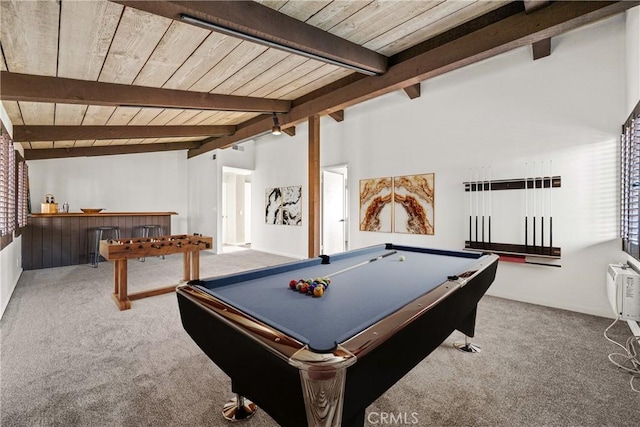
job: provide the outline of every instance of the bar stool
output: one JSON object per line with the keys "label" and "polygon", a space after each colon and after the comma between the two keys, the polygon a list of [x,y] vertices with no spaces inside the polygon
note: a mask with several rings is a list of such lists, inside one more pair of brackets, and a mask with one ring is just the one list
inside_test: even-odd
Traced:
{"label": "bar stool", "polygon": [[158,237],[163,235],[163,231],[162,226],[158,225],[143,225],[139,227],[140,231],[140,237]]}
{"label": "bar stool", "polygon": [[[163,230],[162,226],[158,225],[143,225],[135,227],[134,237],[151,238],[149,237],[159,237],[163,235]],[[142,257],[137,259],[141,262],[144,262],[146,258]],[[164,259],[164,255],[161,255],[161,259]]]}
{"label": "bar stool", "polygon": [[112,239],[120,239],[120,228],[117,226],[101,226],[95,228],[92,230],[93,236],[93,242],[90,242],[90,248],[89,253],[92,267],[97,268],[99,263],[100,257],[99,249],[101,240]]}

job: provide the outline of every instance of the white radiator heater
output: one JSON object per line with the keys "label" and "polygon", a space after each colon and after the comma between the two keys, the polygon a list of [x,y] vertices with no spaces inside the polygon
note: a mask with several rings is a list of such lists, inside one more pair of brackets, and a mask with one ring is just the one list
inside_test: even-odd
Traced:
{"label": "white radiator heater", "polygon": [[608,268],[606,285],[608,298],[614,312],[622,320],[628,321],[635,335],[639,335],[640,332],[636,329],[638,325],[633,322],[640,322],[640,275],[634,270],[626,265],[610,264]]}

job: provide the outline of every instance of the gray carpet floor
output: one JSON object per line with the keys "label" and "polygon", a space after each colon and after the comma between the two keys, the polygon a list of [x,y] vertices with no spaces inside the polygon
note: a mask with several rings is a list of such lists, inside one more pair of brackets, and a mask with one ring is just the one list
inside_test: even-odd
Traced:
{"label": "gray carpet floor", "polygon": [[[112,299],[113,267],[103,262],[98,268],[74,266],[24,272],[0,324],[0,426],[228,426],[220,412],[223,404],[231,395],[229,378],[204,355],[182,328],[174,293],[133,301],[131,310],[119,311]],[[640,425],[640,395],[629,388],[630,375],[616,369],[606,357],[617,349],[601,335],[611,320],[486,296],[479,305],[475,343],[483,348],[479,354],[463,354],[451,345],[464,337],[457,332],[367,409],[367,426],[388,425],[449,426],[623,426]],[[146,262],[129,261],[129,282],[131,291],[176,284],[182,273],[182,257],[173,255],[165,259],[147,258]],[[290,261],[282,257],[249,250],[219,255],[201,254],[201,277],[208,277]],[[277,425],[261,410],[253,418],[240,424],[249,427]],[[631,334],[626,324],[616,324],[610,334],[622,342]]]}

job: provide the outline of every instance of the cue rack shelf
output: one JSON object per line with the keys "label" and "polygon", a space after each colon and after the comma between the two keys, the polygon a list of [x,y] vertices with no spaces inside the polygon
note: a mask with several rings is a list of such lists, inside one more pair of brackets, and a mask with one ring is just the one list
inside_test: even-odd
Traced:
{"label": "cue rack shelf", "polygon": [[557,188],[561,187],[561,176],[554,176],[552,177],[541,177],[524,179],[496,180],[481,182],[464,182],[465,188],[465,192],[511,190],[520,190],[525,189],[525,181],[528,189],[533,189],[535,184],[536,189],[553,187],[551,188]]}
{"label": "cue rack shelf", "polygon": [[[491,242],[489,230],[489,241],[465,240],[465,249],[475,251],[486,251],[501,255],[521,257],[531,256],[543,258],[556,259],[561,259],[561,247],[526,244],[516,244]],[[561,176],[545,176],[543,177],[519,178],[514,179],[467,182],[463,183],[465,187],[465,192],[485,192],[507,190],[542,189],[547,188],[561,188]],[[539,265],[560,266],[551,264],[541,264]],[[530,262],[534,265],[539,263]]]}

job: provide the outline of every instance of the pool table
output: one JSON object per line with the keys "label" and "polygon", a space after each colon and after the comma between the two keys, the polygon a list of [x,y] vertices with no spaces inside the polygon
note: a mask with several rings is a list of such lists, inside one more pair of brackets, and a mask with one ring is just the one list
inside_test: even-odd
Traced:
{"label": "pool table", "polygon": [[[456,329],[469,336],[474,335],[477,304],[495,279],[498,257],[494,255],[384,244],[232,275],[192,281],[177,288],[177,297],[183,327],[206,355],[230,377],[234,392],[253,401],[282,426],[360,426],[364,424],[366,408],[443,342]],[[289,281],[329,276],[332,281],[322,297],[306,295],[289,288]]]}

